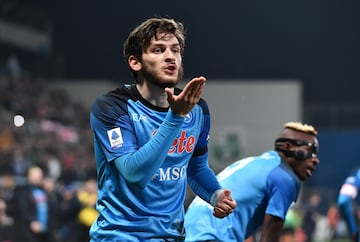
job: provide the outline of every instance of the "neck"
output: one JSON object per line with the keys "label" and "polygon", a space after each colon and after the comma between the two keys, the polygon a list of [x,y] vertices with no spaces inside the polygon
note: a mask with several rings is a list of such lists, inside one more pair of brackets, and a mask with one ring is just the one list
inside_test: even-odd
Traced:
{"label": "neck", "polygon": [[157,86],[149,84],[148,82],[144,82],[144,83],[135,85],[137,88],[142,97],[150,103],[155,106],[162,107],[160,108],[165,108],[169,107],[169,104],[167,100],[167,94],[164,89],[161,88]]}

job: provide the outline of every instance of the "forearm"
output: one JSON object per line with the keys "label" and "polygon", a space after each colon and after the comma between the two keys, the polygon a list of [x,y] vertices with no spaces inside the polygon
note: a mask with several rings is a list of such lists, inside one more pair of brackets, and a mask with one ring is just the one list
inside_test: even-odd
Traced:
{"label": "forearm", "polygon": [[340,195],[338,199],[339,213],[340,211],[341,216],[344,220],[345,221],[347,226],[350,233],[351,234],[353,235],[357,233],[357,228],[355,219],[352,207],[352,198],[348,196],[344,195]]}
{"label": "forearm", "polygon": [[204,200],[210,203],[211,197],[215,191],[221,189],[221,187],[215,176],[214,172],[209,168],[207,161],[207,154],[197,157],[193,157],[190,161],[188,169],[188,182],[192,190],[196,194]]}
{"label": "forearm", "polygon": [[284,221],[281,218],[267,214],[266,214],[264,218],[264,222],[261,234],[261,237],[260,242],[277,242],[280,240],[281,232],[283,228]]}
{"label": "forearm", "polygon": [[162,164],[168,153],[168,151],[177,135],[184,120],[184,118],[169,111],[165,119],[153,137],[145,145],[141,147],[135,152],[120,157],[115,160],[115,165],[125,179],[132,183],[137,183],[143,189],[156,171]]}

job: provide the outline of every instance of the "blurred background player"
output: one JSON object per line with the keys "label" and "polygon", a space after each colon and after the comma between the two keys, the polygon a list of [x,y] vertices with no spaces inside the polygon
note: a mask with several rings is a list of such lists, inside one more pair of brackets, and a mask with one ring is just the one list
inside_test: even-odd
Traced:
{"label": "blurred background player", "polygon": [[355,242],[359,242],[359,236],[358,219],[356,210],[353,203],[357,197],[360,186],[360,167],[350,173],[343,183],[339,192],[338,199],[337,201],[341,217],[345,220],[347,227],[353,241]]}
{"label": "blurred background player", "polygon": [[232,241],[241,242],[253,235],[262,225],[260,242],[278,242],[280,239],[286,214],[291,205],[296,202],[301,188],[301,183],[310,177],[319,163],[317,132],[312,126],[296,122],[287,122],[275,142],[275,150],[268,151],[259,156],[242,159],[226,167],[217,177],[221,185],[231,189],[233,198],[237,203],[237,207],[231,215],[223,219],[217,219],[211,215],[212,207],[197,196],[190,205],[186,213],[185,219],[186,241],[190,242],[209,241]]}

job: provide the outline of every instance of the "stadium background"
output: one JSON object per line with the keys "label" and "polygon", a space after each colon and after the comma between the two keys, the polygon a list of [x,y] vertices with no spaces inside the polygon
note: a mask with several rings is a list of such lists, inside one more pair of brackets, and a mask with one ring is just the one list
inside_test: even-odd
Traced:
{"label": "stadium background", "polygon": [[[95,82],[117,85],[132,78],[122,57],[122,43],[131,29],[142,20],[154,16],[169,16],[184,22],[187,32],[187,44],[184,57],[185,79],[201,74],[205,75],[211,83],[220,80],[235,82],[274,82],[287,84],[290,79],[300,83],[300,93],[298,115],[301,120],[315,125],[319,131],[321,164],[314,175],[305,186],[306,191],[320,190],[329,201],[333,200],[342,180],[352,168],[359,164],[357,150],[360,138],[360,68],[360,28],[359,1],[322,0],[316,1],[288,1],[284,0],[266,1],[182,1],[178,2],[162,1],[120,1],[116,0],[100,1],[91,0],[87,1],[3,0],[0,3],[0,20],[2,24],[8,24],[23,28],[30,33],[42,33],[47,41],[45,45],[34,47],[24,46],[23,42],[8,37],[6,30],[2,27],[0,33],[0,74],[6,76],[10,58],[15,56],[21,64],[21,68],[27,70],[34,79],[41,79],[44,85],[52,85],[59,82],[63,85],[80,82],[90,85]],[[283,111],[275,106],[272,115],[281,116]],[[260,101],[253,106],[262,106]],[[3,95],[2,104],[7,101]],[[290,102],[288,97],[283,102]]]}

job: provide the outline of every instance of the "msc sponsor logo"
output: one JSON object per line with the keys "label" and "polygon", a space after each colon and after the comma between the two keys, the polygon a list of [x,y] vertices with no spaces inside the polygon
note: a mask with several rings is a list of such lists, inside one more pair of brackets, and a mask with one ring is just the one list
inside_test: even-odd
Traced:
{"label": "msc sponsor logo", "polygon": [[166,181],[176,181],[182,178],[185,174],[186,170],[186,166],[181,166],[183,167],[176,167],[158,168],[160,169],[156,172],[152,178],[152,180],[156,180],[161,182]]}

